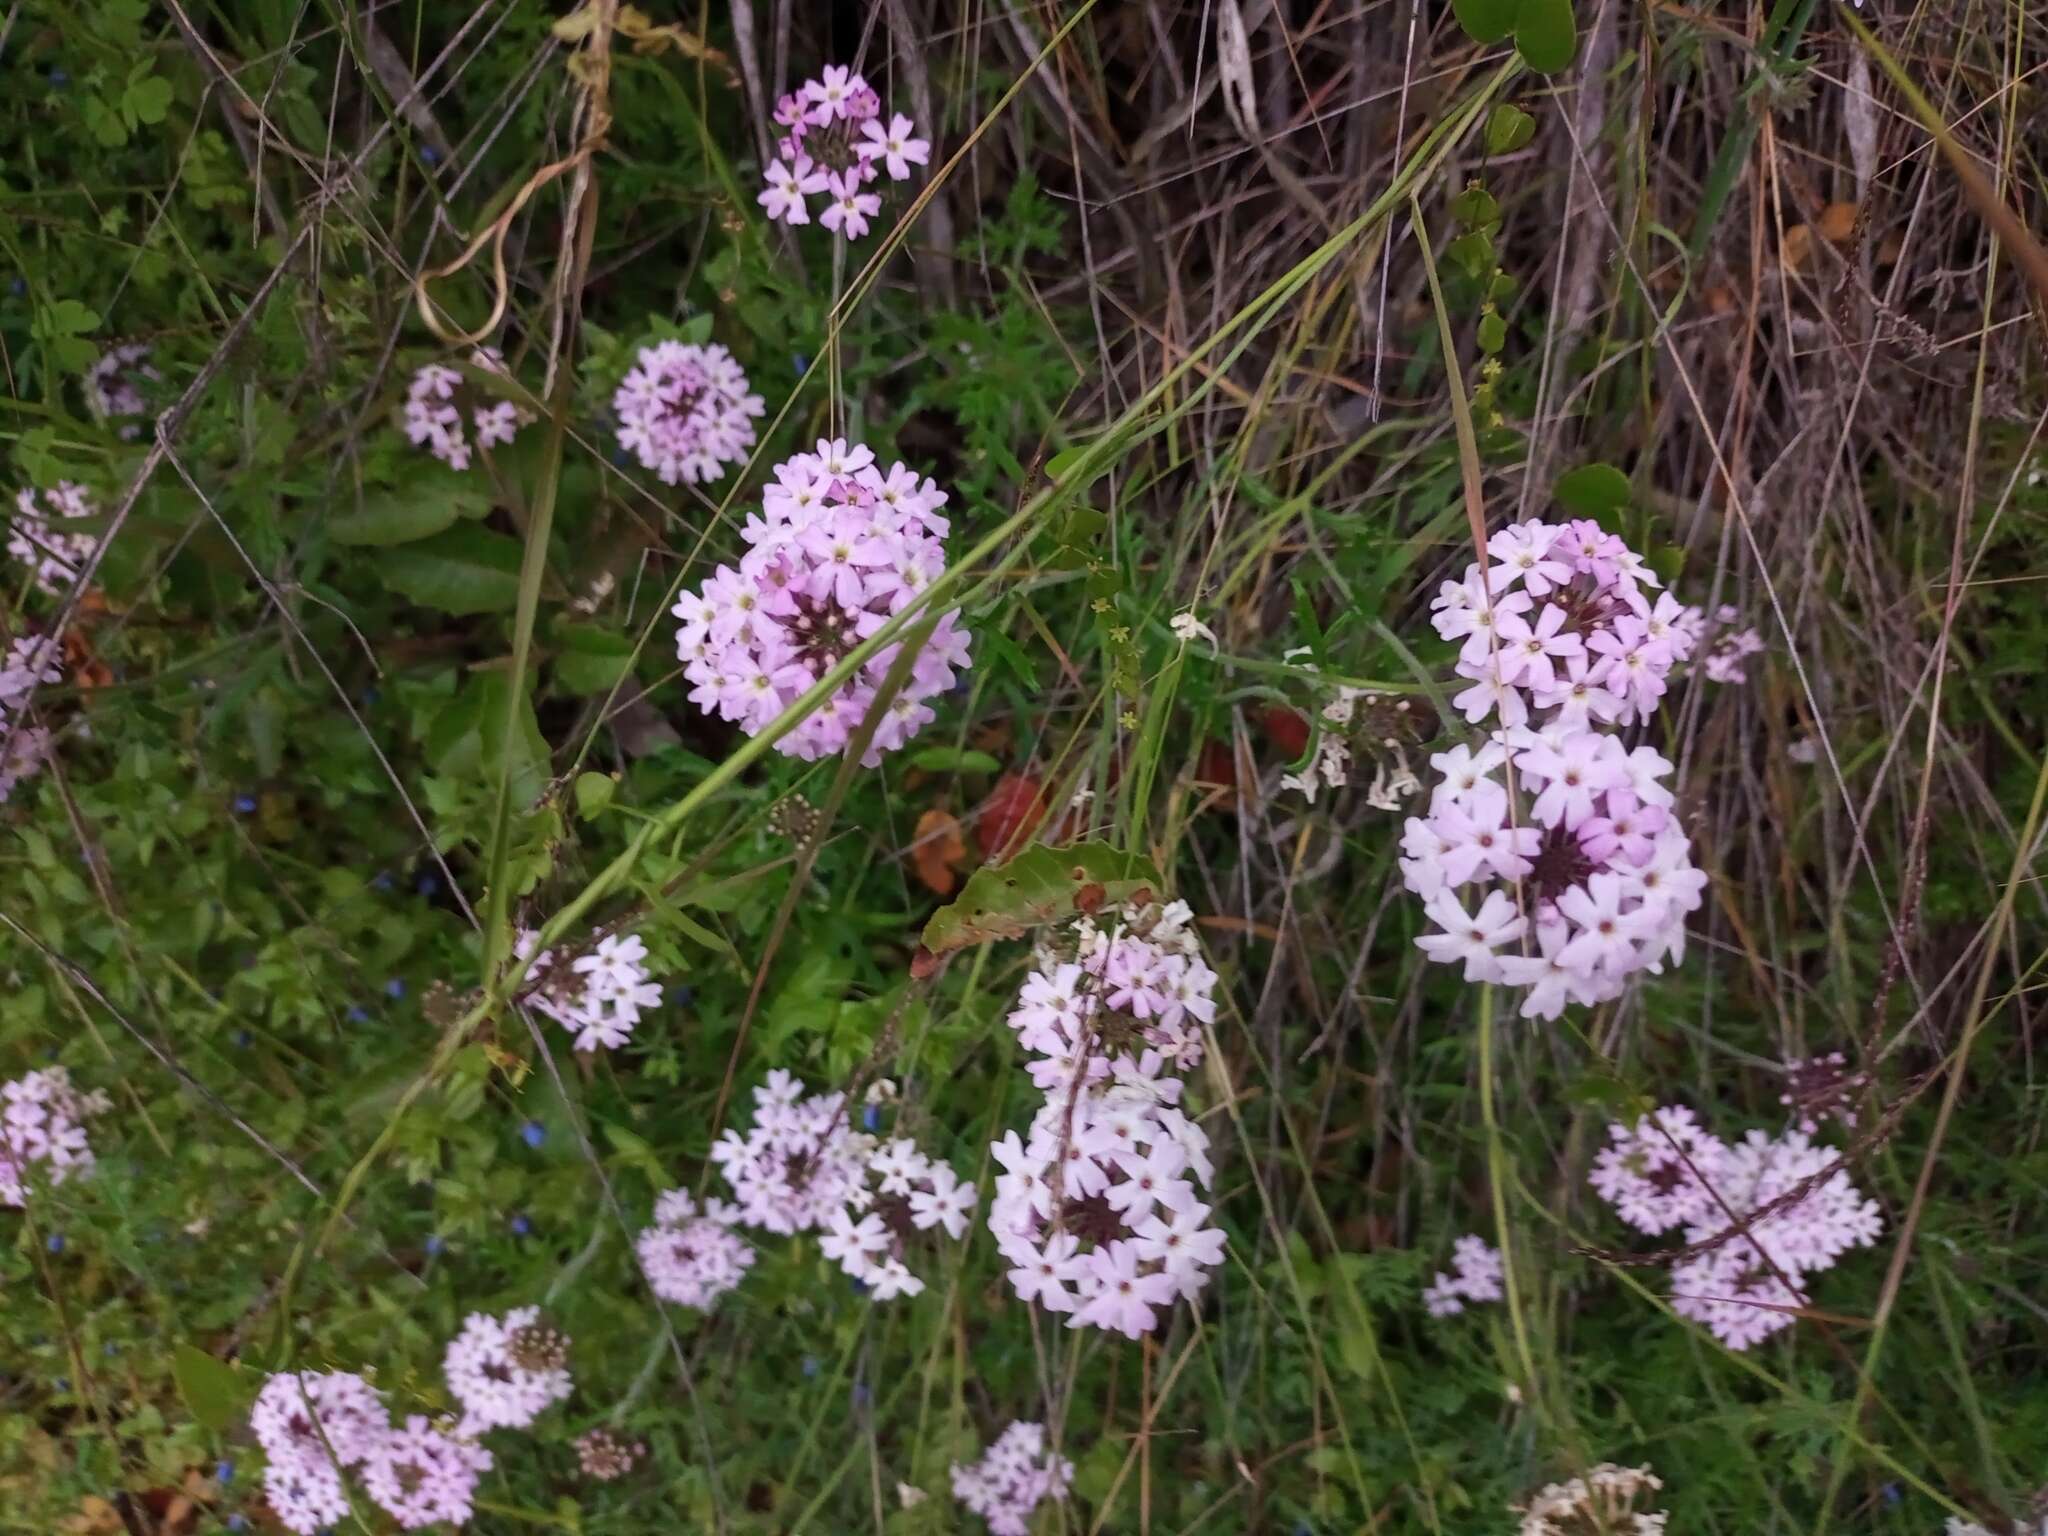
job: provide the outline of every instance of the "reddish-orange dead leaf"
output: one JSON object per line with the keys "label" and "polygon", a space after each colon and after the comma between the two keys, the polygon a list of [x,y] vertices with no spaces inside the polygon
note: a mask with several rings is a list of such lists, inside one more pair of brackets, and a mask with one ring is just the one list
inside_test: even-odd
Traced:
{"label": "reddish-orange dead leaf", "polygon": [[913,866],[921,882],[939,896],[949,896],[958,882],[954,865],[966,860],[967,848],[959,821],[950,812],[937,808],[925,810],[918,821],[911,853]]}

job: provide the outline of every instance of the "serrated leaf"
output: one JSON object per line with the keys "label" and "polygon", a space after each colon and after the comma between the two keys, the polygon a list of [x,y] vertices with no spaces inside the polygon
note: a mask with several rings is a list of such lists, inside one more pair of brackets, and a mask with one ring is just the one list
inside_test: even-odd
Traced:
{"label": "serrated leaf", "polygon": [[173,1372],[182,1397],[197,1423],[217,1435],[239,1426],[255,1396],[258,1385],[234,1367],[182,1340],[173,1351]]}
{"label": "serrated leaf", "polygon": [[1630,486],[1627,477],[1614,467],[1604,463],[1594,463],[1573,469],[1560,476],[1552,493],[1558,503],[1581,516],[1596,517],[1625,507],[1630,499]]}
{"label": "serrated leaf", "polygon": [[1577,37],[1570,0],[1521,0],[1514,24],[1516,48],[1530,68],[1543,73],[1554,73],[1569,67],[1576,53]]}
{"label": "serrated leaf", "polygon": [[426,539],[467,517],[475,517],[488,508],[490,498],[476,489],[429,483],[400,489],[372,492],[355,509],[329,519],[326,528],[331,542],[347,546],[392,546]]}
{"label": "serrated leaf", "polygon": [[391,552],[380,562],[379,572],[386,585],[417,604],[457,615],[504,611],[514,608],[518,598],[521,545],[512,538],[476,526],[456,526]]}
{"label": "serrated leaf", "polygon": [[1536,125],[1532,116],[1512,104],[1504,103],[1495,107],[1489,116],[1485,131],[1486,151],[1491,155],[1502,155],[1514,152],[1526,146],[1532,140]]}
{"label": "serrated leaf", "polygon": [[1453,0],[1452,8],[1461,27],[1477,42],[1492,43],[1506,37],[1517,22],[1517,0]]}
{"label": "serrated leaf", "polygon": [[924,949],[935,956],[989,940],[1022,936],[1035,927],[1159,891],[1162,883],[1156,870],[1146,859],[1099,841],[1060,848],[1036,845],[1002,865],[977,869],[956,900],[938,909],[926,924],[922,936]]}

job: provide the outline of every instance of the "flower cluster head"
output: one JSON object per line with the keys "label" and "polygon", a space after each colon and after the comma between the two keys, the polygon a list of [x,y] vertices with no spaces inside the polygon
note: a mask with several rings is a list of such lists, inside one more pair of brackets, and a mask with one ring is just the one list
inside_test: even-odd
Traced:
{"label": "flower cluster head", "polygon": [[654,1223],[636,1238],[636,1254],[653,1293],[661,1299],[708,1312],[722,1295],[736,1287],[755,1258],[753,1250],[734,1229],[739,1213],[716,1197],[708,1201],[701,1213],[687,1190],[667,1190],[656,1202]]}
{"label": "flower cluster head", "polygon": [[717,479],[729,465],[740,463],[757,438],[752,421],[765,413],[763,398],[750,392],[746,375],[725,346],[664,340],[639,348],[636,365],[616,389],[612,402],[620,444],[666,484],[696,484]]}
{"label": "flower cluster head", "polygon": [[912,167],[929,164],[930,142],[917,136],[914,121],[898,113],[884,120],[882,100],[861,76],[843,66],[826,66],[821,78],[809,80],[777,103],[773,120],[782,130],[776,157],[763,172],[764,189],[757,199],[769,218],[797,227],[811,222],[811,198],[824,197],[820,223],[849,241],[863,237],[881,208],[880,196],[867,190],[885,172],[892,181],[908,180]]}
{"label": "flower cluster head", "polygon": [[527,1428],[550,1404],[567,1398],[573,1385],[566,1364],[567,1340],[541,1322],[538,1307],[517,1308],[500,1318],[477,1312],[469,1315],[461,1332],[446,1347],[443,1366],[444,1380],[465,1411],[457,1434],[472,1439],[493,1428]]}
{"label": "flower cluster head", "polygon": [[[757,734],[923,590],[943,570],[948,520],[938,513],[948,498],[933,482],[898,462],[882,474],[870,449],[832,439],[777,466],[759,514],[748,518],[742,534],[750,547],[736,569],[722,564],[700,590],[684,594],[673,610],[681,622],[676,641],[694,704]],[[936,717],[924,701],[946,691],[970,661],[967,635],[951,609],[941,615],[873,734],[862,762],[873,767]],[[870,710],[900,648],[883,647],[827,701],[776,742],[777,750],[807,761],[844,750]]]}
{"label": "flower cluster head", "polygon": [[1750,657],[1764,653],[1767,647],[1760,633],[1753,627],[1736,627],[1740,617],[1739,610],[1724,604],[1714,614],[1714,633],[1701,659],[1702,670],[1709,680],[1718,684],[1738,684],[1746,681],[1745,664]]}
{"label": "flower cluster head", "polygon": [[349,1505],[341,1477],[342,1469],[360,1466],[378,1452],[391,1431],[386,1411],[374,1390],[357,1374],[340,1372],[287,1372],[272,1375],[258,1395],[251,1411],[250,1426],[266,1457],[265,1492],[273,1512],[290,1529],[306,1536],[348,1517]]}
{"label": "flower cluster head", "polygon": [[24,634],[14,639],[0,655],[0,804],[5,804],[18,784],[39,773],[50,751],[50,731],[33,722],[27,711],[36,689],[42,684],[58,682],[62,679],[61,648],[54,638]]}
{"label": "flower cluster head", "polygon": [[99,539],[96,535],[67,528],[66,521],[93,517],[97,511],[86,491],[74,482],[64,481],[41,493],[26,486],[16,493],[14,514],[9,526],[6,548],[8,555],[28,567],[39,590],[53,596],[66,592],[89,561]]}
{"label": "flower cluster head", "polygon": [[884,1141],[853,1129],[844,1093],[806,1094],[803,1083],[780,1069],[755,1091],[755,1122],[747,1134],[728,1129],[710,1153],[733,1189],[741,1220],[777,1234],[821,1230],[821,1252],[880,1301],[921,1293],[926,1284],[906,1262],[919,1235],[936,1228],[955,1241],[963,1237],[979,1191],[905,1138]]}
{"label": "flower cluster head", "polygon": [[[144,415],[148,408],[140,385],[161,382],[161,374],[148,360],[153,349],[144,343],[127,343],[115,347],[100,356],[85,376],[84,385],[89,410],[96,419],[105,421]],[[131,440],[139,435],[140,427],[132,423],[120,429],[120,437]]]}
{"label": "flower cluster head", "polygon": [[1178,1105],[1185,1085],[1175,1073],[1200,1064],[1204,1025],[1213,1019],[1215,974],[1202,963],[1186,905],[1118,910],[1078,923],[1070,952],[1043,953],[1008,1021],[1037,1058],[1029,1069],[1042,1097],[1024,1136],[1010,1130],[990,1151],[1001,1167],[989,1222],[1018,1297],[1068,1316],[1068,1327],[1096,1327],[1139,1338],[1180,1298],[1195,1299],[1224,1255],[1226,1237],[1197,1195],[1213,1182],[1207,1135]]}
{"label": "flower cluster head", "polygon": [[1453,1246],[1453,1267],[1451,1272],[1439,1272],[1422,1294],[1426,1309],[1433,1318],[1460,1314],[1467,1304],[1501,1301],[1504,1296],[1504,1263],[1501,1253],[1475,1234],[1457,1238]]}
{"label": "flower cluster head", "polygon": [[1043,1426],[1035,1422],[1013,1421],[977,1462],[950,1466],[953,1496],[986,1521],[992,1536],[1027,1536],[1031,1514],[1043,1500],[1064,1498],[1074,1475],[1073,1462],[1048,1451]]}
{"label": "flower cluster head", "polygon": [[1857,1189],[1831,1149],[1814,1145],[1804,1130],[1792,1129],[1774,1138],[1756,1129],[1731,1146],[1702,1128],[1690,1112],[1676,1106],[1661,1109],[1630,1127],[1610,1126],[1610,1145],[1597,1157],[1590,1182],[1628,1223],[1652,1235],[1682,1226],[1688,1245],[1708,1245],[1672,1269],[1673,1311],[1703,1324],[1730,1349],[1744,1349],[1792,1324],[1797,1309],[1807,1306],[1806,1281],[1833,1266],[1850,1248],[1872,1244],[1883,1227],[1878,1207]]}
{"label": "flower cluster head", "polygon": [[[476,447],[483,449],[511,442],[521,428],[535,420],[532,414],[508,400],[489,397],[471,387],[460,370],[440,364],[427,364],[416,371],[409,386],[403,416],[406,435],[415,446],[426,446],[432,456],[458,472],[468,468],[473,450],[468,432],[473,427]],[[473,367],[503,376],[508,372],[502,353],[495,347],[479,346],[472,351],[469,361]]]}
{"label": "flower cluster head", "polygon": [[71,1084],[67,1069],[59,1066],[35,1071],[0,1086],[0,1206],[24,1206],[31,1179],[40,1176],[53,1186],[90,1173],[95,1163],[84,1122],[112,1107],[104,1092],[80,1093]]}
{"label": "flower cluster head", "polygon": [[1683,959],[1685,917],[1700,906],[1706,877],[1691,865],[1689,841],[1672,813],[1671,764],[1647,744],[1629,750],[1613,734],[1554,722],[1539,731],[1524,727],[1498,731],[1475,751],[1463,745],[1430,758],[1439,775],[1427,816],[1406,820],[1401,867],[1407,888],[1422,898],[1432,929],[1416,942],[1433,961],[1463,964],[1466,980],[1526,987],[1522,1016],[1554,1020],[1569,1003],[1594,1004],[1619,996],[1629,975]]}
{"label": "flower cluster head", "polygon": [[1584,1476],[1545,1486],[1522,1510],[1521,1536],[1664,1536],[1667,1512],[1639,1509],[1664,1485],[1648,1466],[1628,1468],[1604,1462],[1591,1468]]}
{"label": "flower cluster head", "polygon": [[1831,1119],[1852,1130],[1857,1124],[1857,1099],[1870,1085],[1869,1073],[1849,1070],[1844,1053],[1836,1051],[1802,1060],[1795,1059],[1785,1062],[1786,1091],[1780,1095],[1779,1103],[1796,1111],[1798,1128],[1810,1136],[1817,1134],[1823,1121]]}
{"label": "flower cluster head", "polygon": [[[535,955],[524,976],[519,1002],[556,1021],[574,1034],[577,1051],[609,1050],[625,1044],[645,1011],[661,1005],[663,987],[650,979],[645,943],[638,935],[605,935],[593,950],[563,965],[551,949]],[[516,953],[523,960],[531,953],[539,937],[528,929],[520,934]]]}
{"label": "flower cluster head", "polygon": [[471,1441],[432,1427],[423,1415],[411,1415],[402,1425],[389,1428],[362,1464],[361,1477],[366,1492],[403,1529],[415,1529],[443,1522],[460,1524],[470,1517],[476,1481],[493,1466],[493,1453]]}
{"label": "flower cluster head", "polygon": [[606,1482],[613,1481],[625,1475],[645,1453],[645,1443],[625,1439],[607,1428],[597,1427],[576,1439],[579,1467],[585,1476],[595,1481]]}
{"label": "flower cluster head", "polygon": [[1532,519],[1501,530],[1487,542],[1488,562],[1471,564],[1461,580],[1444,582],[1433,602],[1433,621],[1440,637],[1464,641],[1454,670],[1472,683],[1452,701],[1475,726],[1495,715],[1510,728],[1541,718],[1567,726],[1628,725],[1656,711],[1672,668],[1691,654],[1698,632],[1698,614],[1667,593],[1650,594],[1662,584],[1641,557],[1589,519],[1558,525]]}

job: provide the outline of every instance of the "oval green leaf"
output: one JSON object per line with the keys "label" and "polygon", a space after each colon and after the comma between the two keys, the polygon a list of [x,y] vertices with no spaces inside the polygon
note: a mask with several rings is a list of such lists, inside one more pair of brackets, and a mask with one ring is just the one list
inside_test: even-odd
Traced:
{"label": "oval green leaf", "polygon": [[1531,68],[1543,73],[1554,73],[1569,67],[1575,55],[1577,38],[1570,0],[1522,0],[1513,26],[1517,50]]}
{"label": "oval green leaf", "polygon": [[457,615],[511,610],[517,603],[522,546],[515,539],[471,524],[447,528],[427,539],[394,550],[380,563],[379,572],[386,585],[415,603]]}

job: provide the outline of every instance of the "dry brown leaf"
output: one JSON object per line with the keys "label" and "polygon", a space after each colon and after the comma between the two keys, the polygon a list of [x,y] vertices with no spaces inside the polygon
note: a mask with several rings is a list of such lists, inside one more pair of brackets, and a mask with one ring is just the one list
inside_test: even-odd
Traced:
{"label": "dry brown leaf", "polygon": [[954,865],[966,859],[967,849],[960,822],[950,812],[933,807],[922,814],[917,824],[911,855],[914,869],[920,881],[936,894],[943,897],[951,894],[957,882]]}
{"label": "dry brown leaf", "polygon": [[1812,231],[1808,225],[1801,223],[1785,229],[1779,253],[1780,262],[1784,269],[1795,272],[1804,270],[1810,261],[1813,236]]}
{"label": "dry brown leaf", "polygon": [[1848,240],[1854,231],[1858,215],[1858,206],[1851,202],[1835,202],[1829,204],[1823,212],[1819,224],[1822,235],[1832,243],[1840,244]]}

